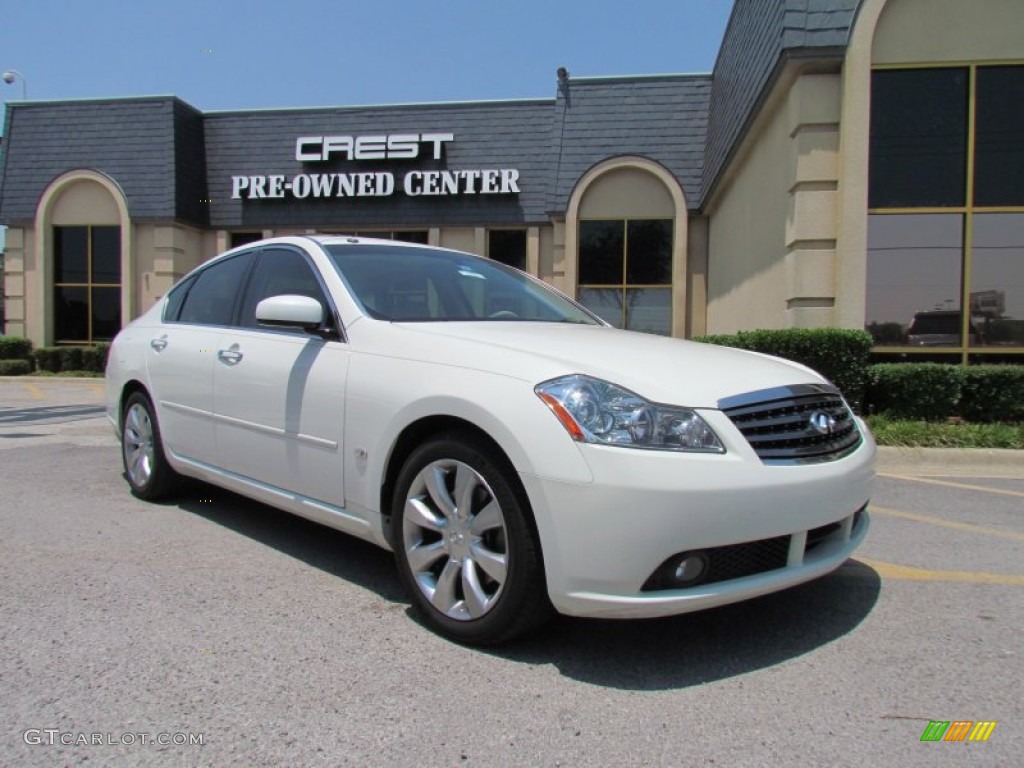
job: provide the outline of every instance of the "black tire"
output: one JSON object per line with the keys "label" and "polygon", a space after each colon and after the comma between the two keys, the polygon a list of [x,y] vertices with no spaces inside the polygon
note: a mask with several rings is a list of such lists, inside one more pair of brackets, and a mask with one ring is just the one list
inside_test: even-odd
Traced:
{"label": "black tire", "polygon": [[138,391],[131,394],[125,403],[120,422],[121,452],[126,478],[134,495],[145,500],[152,501],[168,497],[174,490],[181,477],[169,466],[164,453],[159,426],[155,410],[148,396],[144,392]]}
{"label": "black tire", "polygon": [[[410,594],[414,606],[427,625],[448,638],[463,643],[483,646],[504,643],[538,628],[553,612],[547,593],[541,550],[526,497],[503,456],[469,433],[451,433],[432,438],[411,453],[397,478],[392,504],[392,541],[399,572]],[[439,504],[433,491],[427,487],[430,477],[445,504]],[[457,503],[458,489],[467,505]]]}

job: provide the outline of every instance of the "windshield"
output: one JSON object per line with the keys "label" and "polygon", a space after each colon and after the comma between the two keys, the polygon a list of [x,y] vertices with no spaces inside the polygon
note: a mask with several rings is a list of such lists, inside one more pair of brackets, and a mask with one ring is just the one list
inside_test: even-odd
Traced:
{"label": "windshield", "polygon": [[537,280],[498,263],[469,255],[433,249],[380,245],[324,245],[333,264],[366,314],[376,319],[407,322],[452,321],[512,321],[565,322],[597,325],[602,324],[594,316]]}

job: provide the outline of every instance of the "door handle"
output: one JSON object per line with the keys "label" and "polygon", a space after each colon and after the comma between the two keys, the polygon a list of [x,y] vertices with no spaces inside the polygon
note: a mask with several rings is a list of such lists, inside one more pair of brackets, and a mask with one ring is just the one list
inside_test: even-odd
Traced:
{"label": "door handle", "polygon": [[230,348],[218,350],[217,356],[219,360],[229,365],[234,365],[240,362],[244,356],[238,349],[239,345],[235,343]]}
{"label": "door handle", "polygon": [[162,351],[167,347],[168,343],[166,333],[165,335],[157,338],[152,339],[150,342],[150,346],[158,353]]}

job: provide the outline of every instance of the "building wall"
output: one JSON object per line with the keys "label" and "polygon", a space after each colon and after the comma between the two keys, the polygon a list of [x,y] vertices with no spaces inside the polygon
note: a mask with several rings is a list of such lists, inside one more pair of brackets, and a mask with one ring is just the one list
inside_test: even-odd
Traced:
{"label": "building wall", "polygon": [[835,295],[835,245],[837,228],[838,138],[840,80],[837,75],[791,73],[780,81],[734,163],[728,177],[708,206],[709,236],[707,279],[707,333],[728,333],[751,328],[809,327],[832,324]]}
{"label": "building wall", "polygon": [[874,64],[928,63],[1018,59],[1024,54],[1024,8],[1019,0],[976,0],[970,3],[959,0],[888,0],[879,18],[873,39],[872,56]]}

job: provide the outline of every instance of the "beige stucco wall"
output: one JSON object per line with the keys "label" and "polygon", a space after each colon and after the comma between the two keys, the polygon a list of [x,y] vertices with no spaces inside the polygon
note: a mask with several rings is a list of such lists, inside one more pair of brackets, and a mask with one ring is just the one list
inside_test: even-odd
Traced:
{"label": "beige stucco wall", "polygon": [[214,254],[209,252],[211,244],[209,234],[193,228],[175,224],[141,224],[135,226],[136,279],[133,287],[139,314],[144,313],[185,274]]}
{"label": "beige stucco wall", "polygon": [[929,63],[1024,59],[1024,4],[1019,0],[890,0],[882,11],[873,37],[872,56],[874,64]]}
{"label": "beige stucco wall", "polygon": [[832,324],[835,293],[835,250],[837,211],[840,77],[832,74],[801,74],[793,72],[782,79],[744,144],[726,178],[708,207],[709,229],[707,324],[708,333],[726,333],[755,328],[811,327]]}
{"label": "beige stucco wall", "polygon": [[100,184],[89,180],[80,180],[72,183],[64,189],[54,203],[51,212],[51,224],[55,226],[96,225],[120,225],[120,215],[115,201]]}
{"label": "beige stucco wall", "polygon": [[5,299],[5,325],[4,332],[11,335],[28,336],[35,330],[26,315],[26,292],[32,288],[30,282],[33,274],[34,248],[31,229],[12,227],[7,230],[4,260],[3,288]]}
{"label": "beige stucco wall", "polygon": [[664,185],[648,172],[635,168],[628,167],[614,169],[602,175],[586,188],[579,207],[579,219],[644,218],[675,218],[675,209],[671,195]]}
{"label": "beige stucco wall", "polygon": [[440,238],[439,245],[442,247],[471,252],[475,252],[476,244],[476,234],[474,228],[448,228],[440,230]]}

